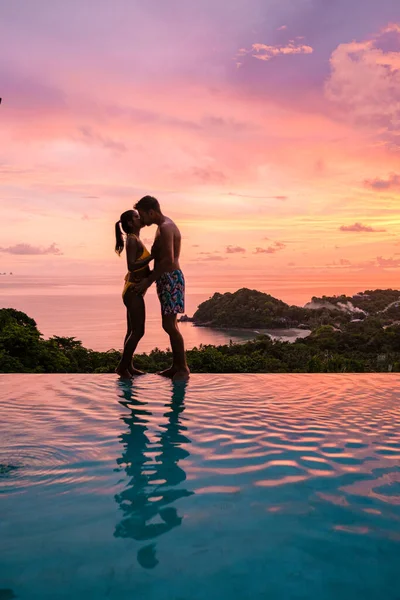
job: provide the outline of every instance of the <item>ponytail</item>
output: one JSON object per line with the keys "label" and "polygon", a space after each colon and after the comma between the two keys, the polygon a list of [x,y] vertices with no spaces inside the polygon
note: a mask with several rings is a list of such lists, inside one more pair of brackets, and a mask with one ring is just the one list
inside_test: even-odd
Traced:
{"label": "ponytail", "polygon": [[115,252],[120,256],[124,248],[124,241],[122,233],[120,226],[121,221],[117,221],[115,224],[115,231],[116,239]]}

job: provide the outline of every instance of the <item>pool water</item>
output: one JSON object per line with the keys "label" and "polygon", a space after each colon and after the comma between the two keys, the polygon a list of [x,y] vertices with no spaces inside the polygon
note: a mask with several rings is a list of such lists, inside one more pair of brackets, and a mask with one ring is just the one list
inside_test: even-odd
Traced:
{"label": "pool water", "polygon": [[97,599],[192,600],[237,599],[400,600],[400,379],[399,375],[303,375],[193,375],[188,384],[174,383],[151,374],[125,384],[112,375],[2,375],[0,381],[0,599]]}

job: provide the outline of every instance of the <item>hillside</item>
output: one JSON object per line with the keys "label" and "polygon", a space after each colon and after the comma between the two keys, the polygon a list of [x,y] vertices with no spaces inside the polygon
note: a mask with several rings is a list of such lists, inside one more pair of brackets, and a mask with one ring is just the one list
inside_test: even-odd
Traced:
{"label": "hillside", "polygon": [[197,325],[205,325],[213,327],[230,328],[290,328],[302,325],[313,327],[324,324],[348,322],[352,318],[335,307],[329,309],[324,307],[314,310],[288,304],[268,294],[254,290],[243,288],[233,293],[215,293],[212,298],[200,304],[193,317],[193,322]]}
{"label": "hillside", "polygon": [[369,317],[379,318],[383,324],[390,324],[400,319],[400,290],[377,290],[364,292],[351,296],[347,295],[315,297],[304,307],[290,305],[268,294],[254,290],[243,288],[233,293],[216,293],[208,300],[200,304],[193,317],[192,321],[197,325],[225,328],[289,328],[304,325],[312,329],[322,325],[333,325],[337,327],[356,319],[363,320]]}

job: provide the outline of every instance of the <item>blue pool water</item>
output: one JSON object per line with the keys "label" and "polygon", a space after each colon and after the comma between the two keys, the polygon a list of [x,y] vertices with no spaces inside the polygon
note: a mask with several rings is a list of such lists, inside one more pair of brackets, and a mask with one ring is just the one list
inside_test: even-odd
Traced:
{"label": "blue pool water", "polygon": [[400,377],[396,375],[193,375],[187,387],[150,375],[124,385],[112,375],[2,375],[0,383],[0,600],[14,597],[27,600],[96,599],[194,600],[237,599],[400,600]]}

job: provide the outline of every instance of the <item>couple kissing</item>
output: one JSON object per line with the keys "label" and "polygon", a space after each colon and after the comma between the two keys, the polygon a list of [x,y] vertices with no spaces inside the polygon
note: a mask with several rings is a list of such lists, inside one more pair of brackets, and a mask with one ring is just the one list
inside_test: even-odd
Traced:
{"label": "couple kissing", "polygon": [[[158,200],[151,196],[144,196],[132,209],[123,213],[115,226],[116,242],[115,251],[120,256],[125,246],[128,271],[126,276],[122,296],[127,312],[127,331],[124,342],[124,347],[121,359],[116,369],[121,378],[131,378],[144,373],[133,366],[133,356],[137,346],[145,331],[145,304],[144,297],[151,284],[156,283],[157,293],[160,303],[163,329],[169,335],[173,358],[172,366],[158,374],[175,380],[187,380],[190,374],[185,355],[184,341],[177,322],[177,315],[184,312],[185,292],[185,279],[179,263],[181,244],[181,234],[176,224],[162,213]],[[140,231],[144,226],[158,225],[150,254],[140,238]],[[154,259],[152,271],[149,265]]]}

